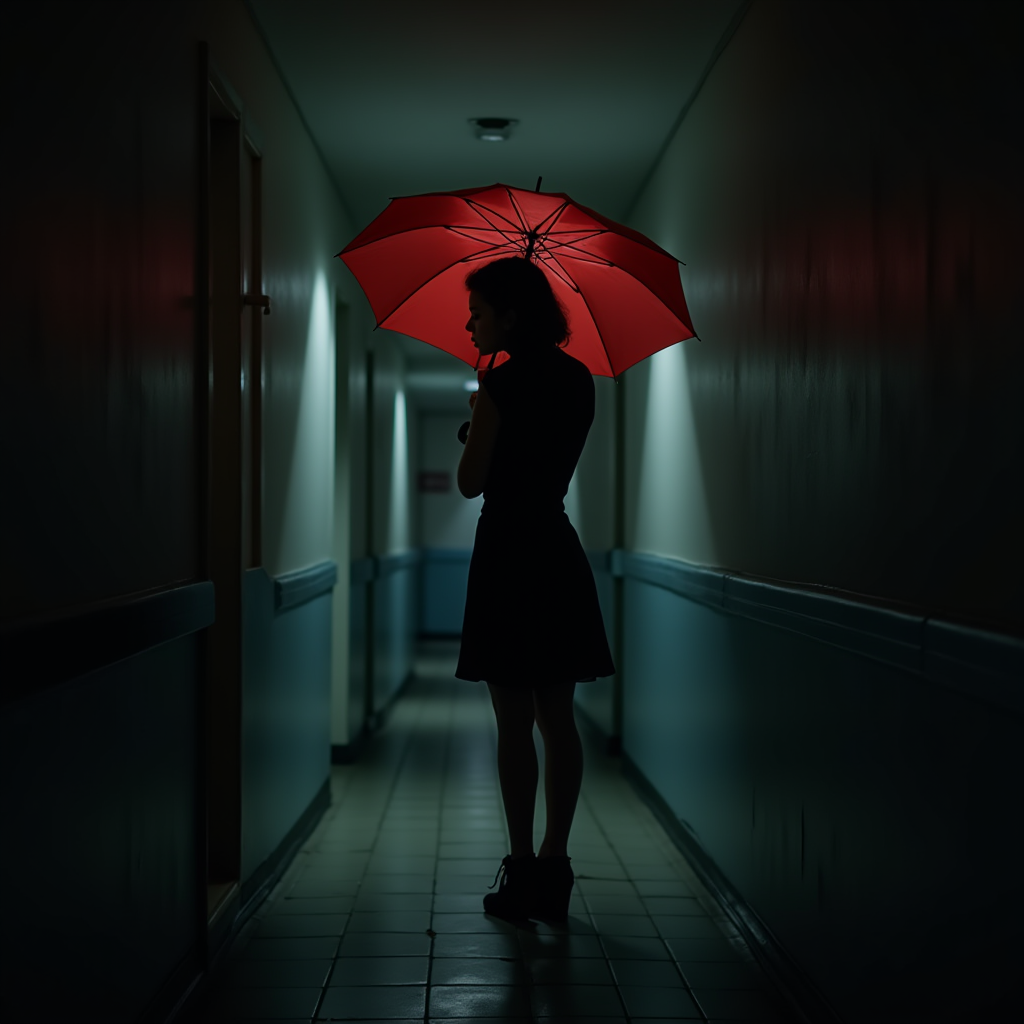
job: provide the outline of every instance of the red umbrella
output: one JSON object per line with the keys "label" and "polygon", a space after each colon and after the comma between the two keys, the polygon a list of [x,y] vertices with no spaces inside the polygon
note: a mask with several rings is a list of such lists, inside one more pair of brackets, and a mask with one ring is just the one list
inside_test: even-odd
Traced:
{"label": "red umbrella", "polygon": [[381,326],[439,347],[476,368],[478,355],[464,326],[467,317],[465,277],[476,265],[507,256],[527,256],[541,266],[566,310],[572,334],[566,350],[597,375],[616,376],[636,362],[672,344],[695,336],[680,282],[677,260],[642,234],[582,206],[563,193],[542,193],[532,192],[501,184],[455,191],[394,198],[379,216],[338,254],[359,281]]}

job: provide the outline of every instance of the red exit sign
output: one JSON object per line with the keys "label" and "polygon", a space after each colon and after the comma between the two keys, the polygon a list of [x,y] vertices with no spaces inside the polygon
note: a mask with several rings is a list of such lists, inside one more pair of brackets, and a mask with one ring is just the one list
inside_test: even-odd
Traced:
{"label": "red exit sign", "polygon": [[446,493],[451,491],[451,473],[447,471],[421,471],[418,475],[418,489],[420,493]]}

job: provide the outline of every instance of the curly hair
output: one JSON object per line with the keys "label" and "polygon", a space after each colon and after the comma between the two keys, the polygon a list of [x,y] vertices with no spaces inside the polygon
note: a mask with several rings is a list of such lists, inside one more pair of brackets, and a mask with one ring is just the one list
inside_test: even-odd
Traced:
{"label": "curly hair", "polygon": [[565,346],[571,334],[565,309],[555,295],[544,272],[533,261],[520,257],[509,257],[493,261],[469,273],[465,281],[467,289],[475,291],[501,316],[514,309],[516,316],[510,334],[511,352],[542,349],[548,345]]}

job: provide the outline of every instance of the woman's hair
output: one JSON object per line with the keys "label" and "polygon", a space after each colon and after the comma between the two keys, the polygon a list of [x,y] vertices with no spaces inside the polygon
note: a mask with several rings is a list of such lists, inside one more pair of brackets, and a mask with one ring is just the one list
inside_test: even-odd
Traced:
{"label": "woman's hair", "polygon": [[521,257],[509,257],[493,261],[471,272],[466,279],[466,288],[475,291],[502,317],[511,309],[517,313],[509,336],[513,351],[538,350],[550,345],[564,346],[568,341],[570,333],[566,312],[552,290],[546,275],[534,262]]}

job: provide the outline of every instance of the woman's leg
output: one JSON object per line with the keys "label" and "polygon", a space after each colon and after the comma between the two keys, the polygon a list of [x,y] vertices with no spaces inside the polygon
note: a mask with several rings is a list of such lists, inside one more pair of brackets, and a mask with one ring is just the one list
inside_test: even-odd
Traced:
{"label": "woman's leg", "polygon": [[538,854],[539,858],[567,856],[567,844],[582,782],[583,766],[582,746],[575,722],[573,699],[576,682],[558,684],[534,691],[534,713],[545,744],[545,791],[547,810],[546,833]]}
{"label": "woman's leg", "polygon": [[533,825],[538,779],[538,764],[533,737],[534,715],[534,700],[531,690],[488,684],[498,728],[498,772],[511,846],[511,857],[516,858],[533,855]]}

